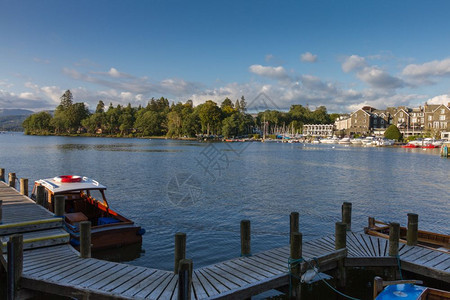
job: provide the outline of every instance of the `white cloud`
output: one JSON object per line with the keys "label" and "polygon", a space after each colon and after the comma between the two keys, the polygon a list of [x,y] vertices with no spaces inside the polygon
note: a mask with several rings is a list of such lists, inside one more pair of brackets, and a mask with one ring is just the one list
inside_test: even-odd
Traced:
{"label": "white cloud", "polygon": [[249,67],[249,71],[260,76],[261,76],[273,79],[284,79],[288,77],[288,76],[285,69],[281,66],[275,67],[258,65],[256,64]]}
{"label": "white cloud", "polygon": [[342,64],[342,70],[347,73],[352,71],[359,70],[367,66],[366,60],[364,58],[357,55],[352,55],[348,57],[347,57]]}
{"label": "white cloud", "polygon": [[403,87],[407,84],[401,79],[391,75],[387,72],[380,68],[376,66],[369,66],[365,58],[357,55],[351,55],[345,59],[341,66],[343,71],[347,73],[351,72],[355,72],[358,79],[365,83],[369,84],[372,88],[381,89],[394,89]]}
{"label": "white cloud", "polygon": [[313,63],[317,61],[317,55],[315,55],[309,52],[306,52],[300,55],[300,60],[304,62],[308,62]]}
{"label": "white cloud", "polygon": [[436,60],[419,65],[417,64],[411,64],[406,66],[403,70],[402,74],[406,76],[419,77],[425,78],[435,76],[450,76],[450,58],[448,58],[440,61]]}
{"label": "white cloud", "polygon": [[449,102],[450,104],[450,94],[445,94],[437,96],[436,96],[427,100],[426,102],[429,104],[441,104],[448,105]]}
{"label": "white cloud", "polygon": [[367,83],[371,86],[375,88],[386,89],[393,89],[402,87],[406,84],[400,79],[390,75],[386,72],[376,67],[365,67],[357,73],[357,77],[362,81]]}
{"label": "white cloud", "polygon": [[121,77],[121,73],[118,70],[114,68],[110,68],[109,72],[107,73],[112,77],[118,78]]}

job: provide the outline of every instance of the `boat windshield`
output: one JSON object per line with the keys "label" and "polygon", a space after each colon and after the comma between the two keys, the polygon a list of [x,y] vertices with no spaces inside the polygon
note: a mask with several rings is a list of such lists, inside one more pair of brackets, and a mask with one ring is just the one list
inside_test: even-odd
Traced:
{"label": "boat windshield", "polygon": [[103,191],[99,190],[88,190],[87,192],[88,196],[92,197],[93,198],[99,202],[103,204],[107,207],[108,207],[108,205],[105,198],[104,197]]}

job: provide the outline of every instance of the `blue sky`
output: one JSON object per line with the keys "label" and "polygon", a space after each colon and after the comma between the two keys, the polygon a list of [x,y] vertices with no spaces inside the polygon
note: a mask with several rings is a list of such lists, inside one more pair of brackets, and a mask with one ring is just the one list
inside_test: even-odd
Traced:
{"label": "blue sky", "polygon": [[93,108],[99,100],[116,104],[145,105],[151,97],[166,97],[175,102],[191,99],[198,104],[210,99],[220,103],[226,97],[234,100],[244,95],[249,103],[263,91],[278,108],[285,109],[294,104],[308,105],[312,108],[324,104],[330,112],[350,112],[364,105],[371,105],[380,109],[390,106],[406,105],[413,107],[425,103],[450,103],[450,0],[421,1],[363,1],[359,0],[262,1],[72,1],[0,0],[0,108],[20,108],[36,110],[53,109],[59,104],[59,98],[65,90],[71,89],[75,102],[84,102]]}

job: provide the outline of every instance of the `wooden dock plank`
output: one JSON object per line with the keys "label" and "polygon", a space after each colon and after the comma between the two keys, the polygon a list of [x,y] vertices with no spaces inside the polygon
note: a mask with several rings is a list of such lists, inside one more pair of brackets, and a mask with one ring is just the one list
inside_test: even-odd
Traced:
{"label": "wooden dock plank", "polygon": [[[140,286],[142,287],[133,295],[131,296],[138,298],[144,298],[156,289],[162,282],[169,277],[174,275],[173,273],[165,272],[161,273],[163,274],[157,274],[157,276],[152,276],[141,282],[141,284],[145,284],[144,286]],[[134,288],[128,291],[135,290]],[[129,292],[127,291],[125,294]]]}
{"label": "wooden dock plank", "polygon": [[172,273],[170,273],[169,276],[168,276],[155,287],[145,298],[156,299],[158,299],[164,292],[168,287],[173,280],[177,281],[177,277],[179,276]]}
{"label": "wooden dock plank", "polygon": [[255,276],[258,276],[260,280],[261,279],[268,278],[274,275],[274,273],[266,271],[247,262],[243,262],[239,260],[231,260],[233,261],[228,261],[227,265],[230,266],[244,270],[247,272],[253,272]]}
{"label": "wooden dock plank", "polygon": [[238,269],[234,269],[224,264],[216,264],[218,265],[214,265],[214,267],[233,276],[246,283],[251,283],[257,280],[257,278],[253,277],[252,276],[245,273]]}
{"label": "wooden dock plank", "polygon": [[[178,297],[177,292],[179,291],[177,290],[178,284],[178,275],[174,275],[169,283],[166,287],[160,294],[157,299],[177,299]],[[191,294],[192,296],[192,292],[191,290]],[[194,299],[196,298],[191,298]]]}
{"label": "wooden dock plank", "polygon": [[144,268],[142,268],[143,272],[138,274],[124,283],[119,286],[118,286],[111,290],[111,292],[121,294],[130,289],[131,289],[137,285],[142,281],[149,277],[154,276],[154,275],[158,270],[154,269]]}
{"label": "wooden dock plank", "polygon": [[351,232],[347,234],[347,244],[351,250],[351,254],[355,256],[367,257],[368,256],[366,251],[362,248],[362,246],[354,232]]}
{"label": "wooden dock plank", "polygon": [[[210,284],[216,291],[214,294],[226,292],[230,290],[230,288],[219,281],[214,277],[210,276],[206,271],[205,273],[205,269],[200,269],[198,270],[197,271],[197,275],[201,278],[203,277],[202,281],[204,282],[204,280],[208,281]],[[211,295],[210,291],[209,294]]]}
{"label": "wooden dock plank", "polygon": [[193,272],[192,277],[192,288],[194,292],[196,299],[205,299],[209,297],[205,288],[204,288],[197,275],[196,272]]}
{"label": "wooden dock plank", "polygon": [[209,297],[213,295],[215,295],[219,293],[219,290],[216,289],[213,284],[210,283],[203,275],[199,270],[195,270],[194,272],[198,282]]}
{"label": "wooden dock plank", "polygon": [[106,284],[107,284],[107,276],[108,276],[117,272],[125,268],[126,266],[127,265],[111,263],[107,265],[108,269],[108,273],[105,272],[100,274],[99,276],[88,278],[88,276],[86,276],[85,281],[79,283],[80,286],[84,288],[95,289],[100,289],[98,288]]}
{"label": "wooden dock plank", "polygon": [[233,289],[238,288],[246,284],[242,281],[221,270],[214,267],[208,267],[206,268],[202,268],[202,271],[206,273],[209,276],[214,278],[229,289]]}

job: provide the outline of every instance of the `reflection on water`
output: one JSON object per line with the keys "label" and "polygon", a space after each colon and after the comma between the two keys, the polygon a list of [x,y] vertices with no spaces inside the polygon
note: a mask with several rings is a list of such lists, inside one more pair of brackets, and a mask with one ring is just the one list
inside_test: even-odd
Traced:
{"label": "reflection on water", "polygon": [[[420,229],[450,234],[448,216],[450,212],[449,188],[450,180],[450,159],[439,158],[438,151],[394,148],[345,147],[341,145],[313,145],[266,143],[252,143],[238,155],[225,143],[216,143],[208,149],[218,149],[229,165],[221,170],[211,154],[205,151],[210,144],[188,141],[99,138],[35,137],[16,135],[0,135],[0,167],[30,179],[30,188],[34,180],[64,174],[74,174],[92,177],[108,187],[107,198],[110,206],[146,229],[142,246],[146,253],[131,251],[132,264],[171,270],[173,262],[174,233],[187,232],[187,257],[192,258],[197,268],[240,255],[240,222],[243,218],[252,220],[252,253],[288,244],[289,213],[297,210],[300,214],[300,225],[305,241],[334,232],[334,222],[339,221],[341,204],[345,201],[353,202],[353,230],[360,231],[366,226],[368,215],[386,221],[396,221],[405,226],[408,212],[420,213]],[[181,205],[173,198],[179,195],[195,197],[191,205]],[[174,180],[178,174],[186,174],[185,178],[195,178],[195,185]],[[205,170],[198,162],[211,162],[211,169]],[[208,172],[215,172],[216,182]]]}
{"label": "reflection on water", "polygon": [[135,244],[123,246],[119,248],[103,250],[99,250],[92,252],[92,257],[95,258],[102,259],[110,261],[119,262],[128,262],[136,259],[140,257],[146,251],[142,248],[142,244],[138,243]]}

